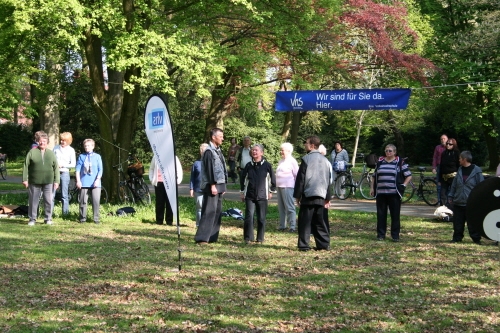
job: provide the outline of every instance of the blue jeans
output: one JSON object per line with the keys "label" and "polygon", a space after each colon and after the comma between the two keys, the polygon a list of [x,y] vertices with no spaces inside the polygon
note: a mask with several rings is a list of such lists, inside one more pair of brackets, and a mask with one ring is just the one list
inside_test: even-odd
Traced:
{"label": "blue jeans", "polygon": [[198,227],[200,222],[202,209],[203,201],[203,193],[201,192],[195,192],[194,194],[195,198],[196,214],[196,226]]}
{"label": "blue jeans", "polygon": [[280,217],[280,222],[279,229],[285,229],[288,221],[289,229],[296,229],[296,212],[294,202],[293,194],[294,188],[288,187],[277,187],[277,193],[278,209]]}
{"label": "blue jeans", "polygon": [[[60,184],[59,186],[61,190],[62,210],[62,214],[65,215],[69,214],[69,193],[70,173],[68,172],[61,172],[60,175]],[[52,208],[54,207],[55,201],[56,191],[53,191],[53,195]]]}

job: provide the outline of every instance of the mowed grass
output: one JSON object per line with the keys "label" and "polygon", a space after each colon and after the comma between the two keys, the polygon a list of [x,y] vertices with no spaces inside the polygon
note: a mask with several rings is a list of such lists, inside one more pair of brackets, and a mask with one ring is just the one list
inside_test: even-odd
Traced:
{"label": "mowed grass", "polygon": [[[417,218],[402,217],[402,243],[375,241],[375,214],[331,211],[332,239],[330,252],[297,252],[297,234],[277,232],[278,215],[276,206],[270,206],[265,243],[261,245],[243,245],[242,221],[224,217],[218,244],[195,246],[194,204],[191,198],[180,198],[180,239],[176,227],[154,225],[154,207],[138,207],[135,216],[118,217],[105,215],[120,207],[110,205],[102,206],[102,225],[76,223],[78,206],[72,205],[70,219],[53,218],[56,225],[28,227],[26,218],[0,219],[0,305],[0,331],[5,332],[498,332],[500,321],[499,248],[486,241],[484,246],[475,245],[467,237],[462,244],[450,244],[452,224]],[[25,202],[24,194],[0,195],[0,203]],[[244,209],[241,202],[224,201],[224,210],[233,207]],[[60,214],[60,206],[56,206],[56,216]]]}

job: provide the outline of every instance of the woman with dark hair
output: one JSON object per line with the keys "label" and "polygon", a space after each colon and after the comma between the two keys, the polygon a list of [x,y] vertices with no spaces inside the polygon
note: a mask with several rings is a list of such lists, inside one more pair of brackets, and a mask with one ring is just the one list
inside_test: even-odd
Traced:
{"label": "woman with dark hair", "polygon": [[[349,159],[347,151],[344,149],[341,141],[335,141],[334,148],[331,153],[331,163],[333,170],[332,174],[332,178],[334,181],[335,186],[339,186],[344,182],[340,181],[339,182],[335,181],[337,178],[337,172],[345,170],[345,165],[348,163]],[[346,190],[338,188],[338,192],[336,188],[332,193],[341,193],[342,198]]]}
{"label": "woman with dark hair", "polygon": [[236,142],[236,138],[232,137],[234,138],[231,138],[231,145],[228,150],[227,161],[228,159],[229,169],[229,177],[233,179],[233,183],[236,183],[237,176],[236,169],[236,155],[240,147]]}
{"label": "woman with dark hair", "polygon": [[454,138],[449,138],[446,143],[446,148],[441,155],[439,179],[438,180],[441,186],[441,197],[440,199],[442,203],[452,208],[447,198],[452,184],[455,177],[460,166],[459,159],[460,155],[460,151],[458,147],[457,142]]}

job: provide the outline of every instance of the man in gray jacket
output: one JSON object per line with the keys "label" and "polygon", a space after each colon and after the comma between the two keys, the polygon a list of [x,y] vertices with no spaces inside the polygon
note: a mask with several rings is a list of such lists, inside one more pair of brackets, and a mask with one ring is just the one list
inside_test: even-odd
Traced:
{"label": "man in gray jacket", "polygon": [[301,158],[301,162],[296,179],[294,190],[294,197],[300,209],[298,219],[298,247],[299,251],[308,251],[311,249],[309,245],[310,235],[312,233],[314,237],[316,245],[315,250],[330,250],[330,238],[327,225],[323,216],[324,209],[328,209],[330,202],[330,172],[331,168],[328,159],[317,150],[321,142],[317,136],[309,136],[304,143],[307,154]]}
{"label": "man in gray jacket", "polygon": [[221,224],[222,196],[226,191],[227,175],[226,165],[223,154],[220,148],[224,138],[222,129],[215,128],[210,131],[210,142],[204,153],[202,158],[201,181],[200,187],[203,192],[203,200],[201,216],[196,234],[194,238],[195,242],[200,245],[204,245],[208,243],[217,241]]}
{"label": "man in gray jacket", "polygon": [[[476,185],[484,180],[481,169],[472,163],[472,156],[470,151],[463,151],[460,155],[459,160],[460,166],[454,179],[448,196],[448,200],[450,204],[453,204],[453,225],[454,231],[452,240],[449,242],[456,243],[461,242],[464,236],[464,232],[466,219],[466,208],[467,200],[471,191]],[[468,228],[469,234],[475,244],[481,244],[481,230],[476,230],[475,226],[468,224]]]}

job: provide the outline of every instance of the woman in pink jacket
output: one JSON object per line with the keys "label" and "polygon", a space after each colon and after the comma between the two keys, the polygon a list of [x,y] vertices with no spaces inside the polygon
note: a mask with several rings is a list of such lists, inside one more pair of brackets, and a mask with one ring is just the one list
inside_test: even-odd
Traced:
{"label": "woman in pink jacket", "polygon": [[293,145],[287,142],[281,145],[280,153],[282,158],[279,162],[276,172],[277,199],[278,203],[278,208],[280,216],[280,222],[279,231],[285,231],[288,223],[290,233],[291,232],[295,232],[296,224],[296,212],[294,202],[293,194],[295,183],[295,181],[299,167],[297,161],[291,155],[293,151]]}

